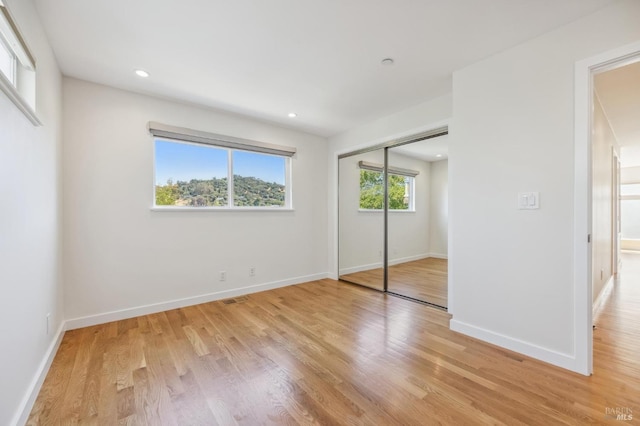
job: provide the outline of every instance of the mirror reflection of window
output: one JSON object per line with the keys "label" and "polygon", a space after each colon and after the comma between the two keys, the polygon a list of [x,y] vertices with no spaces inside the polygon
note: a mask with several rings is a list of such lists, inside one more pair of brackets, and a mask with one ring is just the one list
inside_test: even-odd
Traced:
{"label": "mirror reflection of window", "polygon": [[[382,210],[384,206],[384,177],[383,172],[372,171],[368,170],[360,170],[360,199],[359,208],[362,210]],[[413,210],[413,197],[411,196],[414,183],[414,177],[391,174],[389,176],[389,210]]]}

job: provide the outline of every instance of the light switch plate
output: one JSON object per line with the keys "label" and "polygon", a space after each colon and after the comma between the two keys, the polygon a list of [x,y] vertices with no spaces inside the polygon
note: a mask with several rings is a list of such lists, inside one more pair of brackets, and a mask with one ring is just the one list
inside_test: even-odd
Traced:
{"label": "light switch plate", "polygon": [[533,209],[539,209],[539,192],[519,192],[518,195],[518,209],[522,209],[526,210]]}

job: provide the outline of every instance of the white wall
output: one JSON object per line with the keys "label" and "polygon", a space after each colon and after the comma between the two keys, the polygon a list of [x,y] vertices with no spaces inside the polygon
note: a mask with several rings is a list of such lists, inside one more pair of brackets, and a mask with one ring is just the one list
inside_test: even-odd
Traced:
{"label": "white wall", "polygon": [[388,217],[388,252],[390,265],[429,257],[430,230],[429,226],[430,220],[430,208],[431,190],[430,179],[431,163],[394,152],[392,148],[388,152],[390,166],[412,170],[420,172],[414,179],[415,191],[415,212],[398,212],[390,211]]}
{"label": "white wall", "polygon": [[[0,213],[0,269],[2,276],[0,283],[0,384],[0,425],[7,425],[25,421],[24,412],[28,415],[32,402],[29,398],[39,387],[38,379],[50,352],[57,341],[57,332],[63,319],[62,286],[60,268],[60,240],[59,229],[61,214],[60,166],[61,128],[61,76],[31,0],[5,0],[37,62],[37,83],[36,113],[44,125],[36,128],[1,91],[0,94],[0,191],[2,202]],[[50,333],[46,334],[46,316],[50,312]]]}
{"label": "white wall", "polygon": [[448,254],[448,160],[442,160],[431,163],[430,174],[430,193],[429,208],[430,212],[429,221],[430,236],[429,245],[429,252],[431,256],[443,258],[447,258]]}
{"label": "white wall", "polygon": [[[181,305],[327,276],[326,166],[327,148],[325,139],[259,122],[231,114],[185,105],[68,78],[64,78],[64,167],[65,313],[73,327],[153,310],[162,310],[174,303]],[[294,212],[165,212],[151,211],[153,182],[153,140],[147,130],[149,120],[281,145],[296,146],[297,153],[292,162]],[[219,270],[227,272],[227,281],[219,282]],[[250,266],[256,267],[256,277],[249,277]],[[159,305],[140,309],[150,303]],[[102,315],[112,311],[121,311],[111,315]]]}
{"label": "white wall", "polygon": [[380,150],[341,159],[339,165],[340,178],[339,199],[339,224],[341,231],[339,237],[340,250],[339,255],[340,275],[377,268],[381,266],[383,259],[383,235],[384,225],[382,212],[371,212],[359,211],[359,185],[360,170],[358,166],[358,161],[366,161],[379,164],[384,164],[384,153]]}
{"label": "white wall", "polygon": [[[453,282],[452,328],[577,371],[581,355],[575,351],[576,328],[587,324],[574,324],[573,244],[574,98],[574,66],[576,61],[640,39],[640,1],[618,1],[610,7],[454,73],[453,80],[453,124],[450,137],[450,168],[449,172],[451,236],[450,243],[450,278]],[[540,210],[516,210],[518,191],[540,191]]]}
{"label": "white wall", "polygon": [[593,286],[592,301],[596,301],[608,280],[612,277],[613,237],[613,149],[617,147],[617,141],[597,97],[594,97],[592,145],[592,219],[593,223],[592,230],[592,280]]}
{"label": "white wall", "polygon": [[329,138],[328,157],[328,220],[329,238],[328,242],[329,262],[329,270],[333,278],[337,278],[338,268],[338,213],[337,209],[338,191],[338,155],[365,147],[374,145],[400,137],[415,134],[427,129],[439,127],[446,124],[451,115],[451,95],[446,95],[399,112],[362,125],[348,131]]}

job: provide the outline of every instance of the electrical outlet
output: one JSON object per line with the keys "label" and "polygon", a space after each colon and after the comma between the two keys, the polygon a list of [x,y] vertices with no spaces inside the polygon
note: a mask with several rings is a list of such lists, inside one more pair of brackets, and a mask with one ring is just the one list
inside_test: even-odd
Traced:
{"label": "electrical outlet", "polygon": [[219,276],[219,280],[222,281],[226,281],[226,271],[220,271]]}
{"label": "electrical outlet", "polygon": [[50,318],[51,314],[49,313],[47,313],[46,318],[46,334],[49,335],[50,331]]}
{"label": "electrical outlet", "polygon": [[256,272],[256,268],[252,266],[251,268],[250,266],[249,275],[250,277],[254,277]]}

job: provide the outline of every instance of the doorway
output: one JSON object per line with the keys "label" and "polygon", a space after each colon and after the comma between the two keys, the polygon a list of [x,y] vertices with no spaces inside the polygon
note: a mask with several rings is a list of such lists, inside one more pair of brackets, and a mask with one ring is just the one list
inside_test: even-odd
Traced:
{"label": "doorway", "polygon": [[[594,302],[599,298],[593,283],[602,275],[604,279],[607,273],[594,264],[594,254],[598,250],[592,242],[595,221],[594,214],[598,202],[594,203],[594,198],[598,190],[594,187],[594,172],[592,134],[597,95],[594,90],[594,83],[597,75],[629,65],[640,61],[640,41],[577,62],[575,68],[575,136],[574,155],[575,160],[574,175],[574,258],[575,302],[574,308],[575,332],[575,363],[577,371],[587,375],[593,373],[593,314]],[[615,257],[612,252],[609,258],[610,271],[615,271]],[[613,223],[609,230],[611,246],[615,232]],[[614,203],[613,189],[609,186],[610,193],[609,206]],[[613,170],[615,166],[610,162],[611,174],[609,179],[613,180]],[[620,160],[624,162],[624,156],[620,150]],[[602,295],[602,290],[607,289],[607,284],[598,292]],[[620,222],[623,227],[624,219],[621,214]]]}
{"label": "doorway", "polygon": [[447,129],[443,128],[362,150],[341,155],[338,160],[338,263],[340,280],[431,305],[446,310],[448,287],[448,170]]}
{"label": "doorway", "polygon": [[620,265],[620,250],[631,250],[640,250],[640,123],[637,119],[640,114],[640,59],[635,62],[615,64],[602,70],[594,70],[593,81],[592,150],[592,202],[593,212],[592,285],[594,318],[614,283]]}

